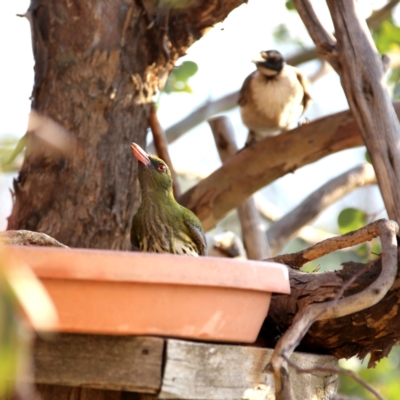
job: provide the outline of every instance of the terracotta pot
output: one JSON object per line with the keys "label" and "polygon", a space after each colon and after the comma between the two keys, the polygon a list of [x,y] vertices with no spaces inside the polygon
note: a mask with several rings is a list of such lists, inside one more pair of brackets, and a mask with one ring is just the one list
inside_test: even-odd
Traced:
{"label": "terracotta pot", "polygon": [[157,335],[214,341],[243,342],[254,342],[268,311],[272,292],[291,293],[286,267],[276,263],[236,260],[221,258],[173,256],[175,255],[75,249],[62,249],[35,247],[8,247],[11,254],[27,263],[44,285],[55,305],[59,318],[58,330],[64,332],[107,334]]}

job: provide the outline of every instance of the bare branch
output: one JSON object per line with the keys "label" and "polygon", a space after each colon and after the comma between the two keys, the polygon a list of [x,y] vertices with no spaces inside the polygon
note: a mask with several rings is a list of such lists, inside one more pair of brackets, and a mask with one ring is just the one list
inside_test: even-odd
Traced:
{"label": "bare branch", "polygon": [[159,157],[166,162],[170,170],[172,176],[173,182],[173,191],[176,198],[180,196],[181,192],[179,183],[178,176],[173,166],[171,159],[169,155],[168,146],[164,131],[159,122],[154,105],[153,103],[150,111],[149,122],[153,135],[153,139],[158,157]]}
{"label": "bare branch", "polygon": [[[293,352],[307,332],[311,325],[330,307],[336,305],[346,289],[360,276],[367,271],[368,266],[366,266],[345,283],[338,292],[333,300],[329,302],[318,304],[313,304],[300,310],[296,315],[291,326],[280,339],[275,347],[274,352],[269,362],[264,369],[264,372],[272,373],[274,375],[275,389],[275,394],[277,399],[290,400],[294,398],[290,382],[290,378],[288,368],[288,360]],[[322,307],[315,307],[316,305]]]}
{"label": "bare branch", "polygon": [[373,30],[377,29],[382,22],[384,20],[388,18],[391,14],[393,9],[399,2],[399,0],[391,0],[380,9],[376,10],[372,14],[366,21],[369,28],[369,29]]}
{"label": "bare branch", "polygon": [[[265,233],[265,228],[252,198],[248,198],[244,203],[240,204],[237,209],[242,231],[242,235],[248,258],[255,260],[262,260],[269,256],[269,249],[267,237]],[[211,119],[208,121],[213,133],[217,148],[221,159],[223,163],[236,154],[238,150],[235,140],[233,127],[228,117],[223,116]]]}
{"label": "bare branch", "polygon": [[[239,94],[239,92],[237,91],[214,101],[208,101],[202,106],[195,110],[186,117],[166,130],[167,141],[171,143],[188,131],[206,120],[216,114],[228,111],[236,107]],[[399,1],[400,0],[392,0],[381,9],[374,12],[366,21],[371,29],[376,29],[382,21],[388,16]],[[300,52],[292,56],[286,57],[287,64],[295,66],[319,58],[316,48],[312,48]],[[310,78],[312,82],[320,78],[322,76],[318,75]],[[149,147],[149,151],[155,151],[152,143]],[[326,68],[321,72],[326,73]]]}
{"label": "bare branch", "polygon": [[387,91],[383,84],[385,80],[383,64],[374,44],[366,23],[359,14],[355,0],[328,0],[327,4],[331,13],[338,43],[337,70],[341,78],[342,85],[352,112],[356,120],[373,163],[382,195],[389,217],[394,220],[400,221],[400,210],[397,205],[400,204],[400,153],[398,145],[400,134],[400,126]]}
{"label": "bare branch", "polygon": [[329,206],[352,191],[356,188],[376,183],[376,179],[374,170],[371,164],[365,163],[361,165],[351,169],[329,181],[312,193],[290,212],[270,227],[267,232],[272,254],[277,254],[289,239],[294,236],[299,229],[314,219],[321,211]]}
{"label": "bare branch", "polygon": [[345,283],[332,301],[324,303],[315,303],[305,307],[296,314],[292,324],[275,346],[274,353],[265,370],[274,374],[277,398],[284,398],[288,400],[292,398],[287,362],[285,358],[289,357],[315,321],[342,317],[373,306],[383,298],[392,286],[395,280],[397,272],[397,241],[396,237],[399,227],[394,221],[379,220],[359,230],[343,236],[327,240],[323,246],[326,250],[329,240],[334,247],[329,246],[331,252],[335,247],[342,248],[343,241],[347,241],[348,247],[361,240],[370,240],[371,234],[374,238],[379,234],[382,245],[382,271],[377,279],[361,292],[340,299],[347,288],[363,273],[369,269],[369,264]]}
{"label": "bare branch", "polygon": [[214,101],[208,101],[176,124],[166,130],[166,136],[169,143],[171,143],[177,139],[189,130],[201,123],[205,121],[212,116],[222,112],[227,111],[237,106],[239,92],[237,91]]}
{"label": "bare branch", "polygon": [[[386,293],[393,283],[397,272],[397,247],[396,234],[398,230],[397,222],[380,219],[369,224],[359,230],[350,232],[344,235],[330,238],[298,253],[289,254],[275,257],[269,260],[286,264],[296,268],[300,268],[306,263],[321,257],[334,251],[369,241],[376,237],[380,236],[382,247],[382,262],[384,266],[381,274],[377,280],[361,293],[355,295],[349,297],[340,301],[340,307],[333,307],[318,320],[324,319],[337,318],[360,310],[371,306],[380,300]],[[366,301],[366,307],[362,299],[358,299],[356,304],[351,303],[361,294],[364,298],[366,292],[370,292]],[[371,301],[376,301],[371,304]]]}
{"label": "bare branch", "polygon": [[277,221],[283,217],[284,213],[277,207],[266,199],[263,195],[259,193],[255,193],[253,196],[255,203],[256,206],[261,215],[268,221],[273,222]]}
{"label": "bare branch", "polygon": [[339,374],[349,376],[352,378],[367,390],[373,394],[378,400],[384,400],[377,391],[364,380],[354,372],[350,370],[340,368],[326,367],[321,366],[310,368],[302,368],[292,361],[284,354],[283,357],[291,367],[295,369],[297,373],[304,374],[312,374],[316,372],[323,372],[335,374]]}
{"label": "bare branch", "polygon": [[[248,148],[244,149],[229,160],[224,165],[184,194],[178,199],[180,203],[194,211],[201,221],[205,230],[209,230],[213,226],[231,210],[235,208],[256,191],[289,172],[293,172],[300,167],[313,162],[335,152],[362,145],[362,140],[355,122],[349,110],[316,120],[274,137],[269,137]],[[396,111],[400,116],[400,103],[396,102],[395,107]]]}
{"label": "bare branch", "polygon": [[328,74],[333,71],[333,70],[330,64],[324,60],[321,60],[320,63],[318,70],[312,75],[308,78],[309,82],[313,83],[322,78]]}
{"label": "bare branch", "polygon": [[336,50],[336,40],[333,35],[329,33],[321,23],[315,13],[311,3],[309,0],[294,0],[294,3],[297,10],[317,48],[317,52],[325,55],[331,58],[334,54]]}

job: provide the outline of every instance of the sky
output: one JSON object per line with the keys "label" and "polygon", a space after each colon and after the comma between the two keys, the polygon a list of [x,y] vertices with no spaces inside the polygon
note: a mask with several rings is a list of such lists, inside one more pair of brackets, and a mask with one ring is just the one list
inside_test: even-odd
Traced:
{"label": "sky", "polygon": [[[248,4],[243,5],[234,10],[223,23],[218,24],[188,50],[187,55],[177,62],[191,60],[198,64],[200,71],[189,81],[194,94],[176,93],[169,95],[163,94],[159,100],[159,118],[164,129],[173,124],[208,100],[217,98],[239,89],[246,76],[255,69],[251,62],[262,50],[277,49],[287,57],[299,50],[294,44],[276,43],[271,32],[281,23],[288,23],[292,35],[300,39],[307,48],[313,45],[299,17],[294,13],[288,13],[282,1],[249,0]],[[33,81],[33,68],[34,64],[31,47],[30,28],[27,19],[15,16],[25,12],[29,3],[25,0],[0,1],[0,50],[3,58],[0,67],[0,135],[11,134],[21,137],[25,132],[30,106],[30,98]],[[330,156],[284,177],[270,185],[262,191],[269,201],[285,212],[290,210],[311,192],[327,181],[365,160],[363,149],[353,149]],[[173,163],[178,171],[192,172],[206,176],[221,165],[208,125],[203,123],[172,144],[170,150]],[[338,77],[332,72],[315,83],[311,89],[313,103],[305,115],[310,120],[348,108]],[[342,208],[351,206],[361,208],[370,213],[376,214],[383,210],[383,204],[377,189],[372,187],[359,190],[328,209],[316,221],[317,226],[330,230],[336,230],[336,216]],[[9,191],[13,176],[4,173],[0,178],[0,229],[6,229],[6,218],[11,210],[11,197]],[[236,109],[226,113],[233,122],[239,146],[244,144],[247,133],[240,119],[239,113]],[[326,28],[332,30],[332,24],[325,3],[317,0],[313,2],[317,12]],[[386,2],[379,0],[360,0],[362,12],[366,18],[374,8],[378,8]],[[306,75],[312,74],[317,67],[315,62],[300,66]]]}

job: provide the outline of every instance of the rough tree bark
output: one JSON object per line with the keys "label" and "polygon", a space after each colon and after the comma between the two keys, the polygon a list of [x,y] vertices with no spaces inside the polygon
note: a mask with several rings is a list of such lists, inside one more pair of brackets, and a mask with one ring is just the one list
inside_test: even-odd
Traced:
{"label": "rough tree bark", "polygon": [[[381,302],[365,310],[343,317],[315,322],[301,343],[299,350],[321,353],[330,353],[340,358],[349,358],[356,355],[362,360],[371,352],[370,366],[389,354],[392,347],[400,341],[400,335],[398,327],[400,323],[400,311],[399,307],[400,297],[400,272],[398,272],[395,282],[389,292]],[[276,342],[292,323],[294,317],[299,310],[309,305],[331,300],[344,284],[348,280],[366,265],[347,261],[341,270],[312,274],[290,269],[291,296],[273,295],[268,316],[264,323],[257,341],[260,345],[274,347]],[[345,293],[345,297],[362,291],[376,280],[381,271],[381,258],[370,262],[370,269],[354,282]]]}
{"label": "rough tree bark", "polygon": [[138,193],[136,183],[136,165],[133,161],[129,146],[132,140],[144,146],[152,97],[160,81],[164,80],[177,58],[211,26],[225,18],[229,12],[244,0],[189,2],[185,8],[167,11],[155,9],[153,3],[129,1],[58,1],[45,0],[32,3],[29,15],[32,27],[35,64],[35,86],[33,92],[33,108],[40,113],[49,116],[69,130],[75,148],[67,157],[50,155],[37,135],[29,135],[25,160],[18,177],[14,183],[14,205],[7,229],[26,229],[46,233],[69,246],[120,249],[129,249],[129,224],[138,204]]}

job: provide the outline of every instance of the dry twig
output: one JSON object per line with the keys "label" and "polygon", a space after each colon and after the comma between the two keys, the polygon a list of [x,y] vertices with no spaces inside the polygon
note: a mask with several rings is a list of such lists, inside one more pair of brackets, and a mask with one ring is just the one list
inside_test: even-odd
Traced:
{"label": "dry twig", "polygon": [[373,306],[383,298],[394,283],[397,272],[397,243],[396,236],[399,228],[396,222],[382,219],[374,222],[359,230],[340,237],[333,238],[312,247],[310,253],[314,259],[337,248],[343,248],[346,241],[348,247],[363,241],[369,240],[373,237],[380,236],[382,247],[382,270],[378,278],[362,292],[340,299],[344,292],[368,267],[362,270],[343,285],[333,301],[322,303],[315,303],[300,310],[296,315],[292,324],[275,346],[274,352],[269,364],[267,365],[266,370],[274,374],[276,393],[276,398],[288,400],[293,398],[290,385],[287,362],[285,358],[290,356],[310,327],[316,321],[337,318],[351,314]]}
{"label": "dry twig", "polygon": [[289,365],[295,369],[297,373],[304,374],[311,374],[317,372],[323,372],[335,374],[340,374],[349,376],[355,380],[367,390],[373,394],[378,400],[384,400],[376,390],[354,372],[350,370],[340,368],[324,367],[303,368],[299,367],[296,363],[292,362],[286,355],[283,355],[284,359],[286,360]]}

